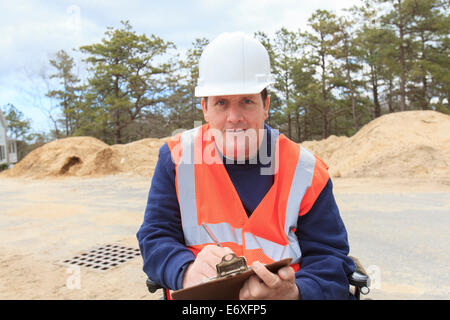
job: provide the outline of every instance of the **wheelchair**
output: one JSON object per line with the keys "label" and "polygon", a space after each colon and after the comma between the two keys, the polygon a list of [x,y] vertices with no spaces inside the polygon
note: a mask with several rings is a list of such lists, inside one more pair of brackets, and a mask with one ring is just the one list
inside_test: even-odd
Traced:
{"label": "wheelchair", "polygon": [[[349,275],[348,279],[350,286],[350,292],[357,300],[361,300],[361,294],[366,295],[370,292],[370,278],[361,264],[358,259],[352,256],[348,256],[353,260],[355,265],[355,269],[353,273]],[[158,290],[163,288],[163,300],[168,300],[167,290],[160,285],[148,278],[146,281],[146,285],[150,293],[154,293]]]}

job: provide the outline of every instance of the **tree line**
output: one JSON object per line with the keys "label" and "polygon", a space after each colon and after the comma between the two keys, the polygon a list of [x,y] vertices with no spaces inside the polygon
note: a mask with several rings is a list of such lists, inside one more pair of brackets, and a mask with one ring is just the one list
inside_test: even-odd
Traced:
{"label": "tree line", "polygon": [[[368,122],[386,113],[410,110],[434,110],[450,114],[449,0],[363,0],[359,5],[348,9],[340,16],[328,10],[317,10],[309,17],[306,30],[289,30],[282,28],[271,35],[258,31],[253,34],[268,50],[276,83],[270,90],[271,106],[267,123],[297,142],[326,138],[330,135],[352,135]],[[51,139],[73,136],[93,136],[109,144],[125,143],[149,137],[165,137],[180,128],[192,128],[194,123],[203,119],[199,99],[193,95],[198,73],[198,61],[203,48],[210,40],[203,38],[195,39],[184,55],[179,54],[174,43],[154,35],[136,34],[129,21],[122,21],[119,28],[108,27],[101,42],[77,48],[87,66],[87,79],[81,80],[77,75],[73,57],[61,49],[49,62],[53,71],[50,77],[57,85],[45,95],[57,102],[58,112],[52,119]],[[11,121],[13,106],[5,108],[6,117]],[[16,120],[23,120],[19,113],[15,109]]]}

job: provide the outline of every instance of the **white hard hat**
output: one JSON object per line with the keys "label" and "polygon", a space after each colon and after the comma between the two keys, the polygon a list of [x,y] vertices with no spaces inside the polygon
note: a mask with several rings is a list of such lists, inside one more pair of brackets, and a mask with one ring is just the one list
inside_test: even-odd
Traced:
{"label": "white hard hat", "polygon": [[203,97],[223,95],[256,94],[260,92],[269,85],[274,83],[270,70],[270,61],[268,53],[264,46],[257,40],[241,32],[235,32],[231,33],[223,33],[206,46],[200,58],[199,65],[199,77],[195,92],[195,97]]}

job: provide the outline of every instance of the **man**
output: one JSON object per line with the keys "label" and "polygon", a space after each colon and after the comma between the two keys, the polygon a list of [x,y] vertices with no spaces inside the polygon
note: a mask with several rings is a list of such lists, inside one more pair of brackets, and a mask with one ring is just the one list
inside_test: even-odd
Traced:
{"label": "man", "polygon": [[[217,274],[215,267],[225,255],[232,252],[245,258],[256,274],[248,279],[240,290],[239,299],[346,299],[350,296],[347,275],[354,271],[353,261],[347,256],[349,250],[346,231],[334,199],[326,165],[318,158],[264,123],[268,115],[270,100],[266,88],[273,83],[268,53],[258,41],[242,33],[222,33],[203,50],[199,65],[199,77],[196,95],[200,98],[206,125],[186,131],[176,136],[161,148],[157,165],[153,177],[143,224],[137,234],[144,263],[144,270],[151,279],[165,287],[175,290],[195,285]],[[288,257],[292,257],[292,265],[271,274],[263,265]],[[209,227],[222,246],[217,246],[203,228],[203,224]]]}

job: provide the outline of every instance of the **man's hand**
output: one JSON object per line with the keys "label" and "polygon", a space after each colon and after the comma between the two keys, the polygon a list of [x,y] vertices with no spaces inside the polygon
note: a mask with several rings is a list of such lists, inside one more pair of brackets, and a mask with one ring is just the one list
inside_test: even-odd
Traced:
{"label": "man's hand", "polygon": [[264,265],[257,261],[251,265],[256,274],[250,277],[244,284],[240,291],[239,296],[239,300],[261,300],[265,299],[270,300],[296,300],[300,299],[300,296],[298,288],[295,282],[295,272],[289,265],[278,270],[277,274],[270,272]]}
{"label": "man's hand", "polygon": [[191,287],[200,283],[205,279],[213,277],[217,275],[216,265],[222,261],[222,257],[228,254],[233,252],[230,248],[226,247],[220,247],[216,245],[208,245],[203,248],[198,254],[194,262],[188,266],[186,270],[184,275],[182,284],[183,288]]}

